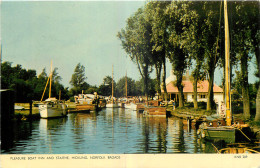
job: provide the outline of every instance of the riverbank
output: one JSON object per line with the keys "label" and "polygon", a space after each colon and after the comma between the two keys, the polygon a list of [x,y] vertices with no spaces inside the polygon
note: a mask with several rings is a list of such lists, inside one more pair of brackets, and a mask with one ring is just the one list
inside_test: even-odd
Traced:
{"label": "riverbank", "polygon": [[199,117],[200,116],[209,116],[215,114],[216,114],[216,110],[206,111],[208,110],[202,109],[196,109],[189,107],[175,108],[175,109],[174,111],[172,106],[168,106],[167,109],[167,110],[171,112],[171,115],[182,118],[182,117],[189,116]]}
{"label": "riverbank", "polygon": [[[189,107],[175,108],[175,110],[172,109],[172,106],[168,106],[166,110],[171,112],[169,113],[173,116],[181,118],[185,118],[189,117],[192,118],[209,117],[212,115],[216,114],[216,110],[208,111],[204,109],[196,109]],[[259,122],[254,121],[254,119],[253,118],[249,119],[245,119],[243,115],[244,114],[233,114],[233,118],[236,120],[241,120],[246,124],[247,124],[251,127],[252,131],[256,133],[256,138],[259,139],[260,139],[260,122],[258,121]]]}

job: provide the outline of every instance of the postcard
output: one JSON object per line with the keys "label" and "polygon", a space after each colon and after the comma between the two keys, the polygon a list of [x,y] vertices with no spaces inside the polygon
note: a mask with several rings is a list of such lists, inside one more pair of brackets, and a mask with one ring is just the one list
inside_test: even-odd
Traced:
{"label": "postcard", "polygon": [[24,167],[116,167],[120,168],[145,167],[233,167],[259,168],[260,151],[259,140],[260,121],[259,48],[259,1],[105,1],[1,1],[1,147],[0,164],[2,168]]}

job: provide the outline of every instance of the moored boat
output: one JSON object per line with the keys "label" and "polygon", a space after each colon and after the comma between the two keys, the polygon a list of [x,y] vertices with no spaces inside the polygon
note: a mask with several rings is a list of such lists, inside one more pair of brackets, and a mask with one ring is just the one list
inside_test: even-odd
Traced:
{"label": "moored boat", "polygon": [[114,94],[114,90],[113,75],[113,65],[112,67],[112,95],[111,99],[107,102],[106,107],[107,108],[119,108],[120,107],[117,102],[113,95]]}
{"label": "moored boat", "polygon": [[108,108],[118,108],[121,107],[117,104],[119,103],[113,102],[109,103],[107,103],[106,106]]}
{"label": "moored boat", "polygon": [[67,115],[67,106],[63,102],[59,101],[55,98],[48,98],[41,104],[39,104],[39,111],[42,119],[43,118],[50,118],[59,117],[63,117]]}
{"label": "moored boat", "polygon": [[135,112],[137,109],[137,105],[133,103],[126,103],[125,106],[125,108],[134,110]]}
{"label": "moored boat", "polygon": [[[226,144],[222,141],[214,145],[215,144],[212,144],[216,153],[221,154],[260,154],[260,149],[259,142],[241,143],[236,143]],[[218,150],[217,146],[221,146],[220,147]]]}
{"label": "moored boat", "polygon": [[[52,63],[51,65],[51,71],[46,84],[41,100],[41,101],[38,105],[39,111],[41,118],[50,118],[59,117],[63,117],[67,115],[67,105],[62,101],[55,99],[57,98],[51,97],[51,91],[52,73]],[[45,91],[49,81],[50,81],[49,90],[49,98],[44,101],[42,101],[43,97],[45,93]]]}
{"label": "moored boat", "polygon": [[75,100],[76,107],[76,111],[72,111],[75,112],[83,112],[88,111],[86,112],[93,111],[97,111],[101,108],[103,104],[102,103],[102,98],[101,100],[99,96],[98,96],[96,92],[93,94],[82,94],[84,93],[77,95],[79,96],[74,96]]}
{"label": "moored boat", "polygon": [[214,126],[206,124],[206,122],[203,122],[205,123],[201,124],[199,129],[198,129],[197,133],[200,137],[206,140],[213,141],[223,140],[227,143],[232,143],[239,142],[250,141],[255,138],[255,134],[254,133],[247,124],[234,125],[230,126]]}

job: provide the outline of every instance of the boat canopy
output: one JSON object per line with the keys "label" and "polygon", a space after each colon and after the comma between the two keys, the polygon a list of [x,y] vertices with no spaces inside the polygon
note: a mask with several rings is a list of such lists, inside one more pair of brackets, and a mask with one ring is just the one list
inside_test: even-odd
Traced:
{"label": "boat canopy", "polygon": [[56,101],[58,100],[54,97],[51,97],[45,100],[46,101]]}

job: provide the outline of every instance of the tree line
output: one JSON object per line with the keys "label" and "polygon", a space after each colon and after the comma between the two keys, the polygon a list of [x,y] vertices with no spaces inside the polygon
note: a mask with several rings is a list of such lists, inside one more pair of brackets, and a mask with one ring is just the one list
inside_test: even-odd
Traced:
{"label": "tree line", "polygon": [[[47,81],[49,75],[46,72],[46,68],[43,69],[41,73],[37,76],[36,71],[30,69],[26,70],[20,65],[12,66],[12,62],[2,62],[1,65],[1,89],[9,89],[14,91],[15,95],[15,102],[20,103],[29,102],[32,100],[40,101]],[[62,100],[69,100],[74,101],[74,96],[81,93],[92,94],[96,92],[100,95],[107,96],[111,96],[112,92],[112,76],[104,76],[103,83],[99,86],[91,86],[86,82],[87,78],[85,74],[85,67],[79,63],[76,66],[71,78],[70,83],[72,87],[64,87],[61,83],[62,78],[58,75],[58,68],[54,68],[52,75],[52,86],[51,93],[52,97],[59,98],[59,93]],[[140,96],[144,94],[144,89],[142,83],[142,78],[140,81],[136,81],[131,78],[125,76],[119,79],[118,82],[114,82],[114,89],[115,91],[114,96],[119,97],[126,97],[126,91],[128,96]],[[155,80],[149,78],[149,95],[155,95]],[[45,92],[44,99],[48,98],[49,87],[47,87]]]}
{"label": "tree line", "polygon": [[[197,94],[197,81],[208,79],[209,84],[207,98],[207,110],[212,110],[214,105],[213,92],[214,79],[215,71],[217,67],[223,68],[223,80],[224,78],[225,67],[224,22],[224,5],[222,1],[153,1],[147,3],[128,18],[126,22],[126,27],[121,29],[117,36],[120,40],[123,48],[132,60],[137,66],[142,77],[145,95],[148,96],[148,79],[154,68],[156,72],[156,91],[160,93],[162,88],[165,99],[167,99],[167,93],[165,81],[166,59],[170,61],[171,65],[177,80],[173,83],[179,89],[178,98],[179,107],[184,107],[184,101],[183,86],[182,82],[185,71],[188,69],[192,70],[192,76],[194,95],[194,108],[198,109]],[[250,105],[248,75],[248,65],[250,61],[255,60],[253,62],[257,68],[256,77],[259,77],[260,60],[259,59],[259,3],[256,1],[228,1],[229,28],[231,43],[230,45],[231,65],[232,72],[236,72],[235,80],[239,82],[243,106],[243,113],[246,118],[250,118]],[[257,84],[258,92],[256,101],[260,99],[260,93],[259,84]],[[260,119],[259,109],[256,118]]]}

